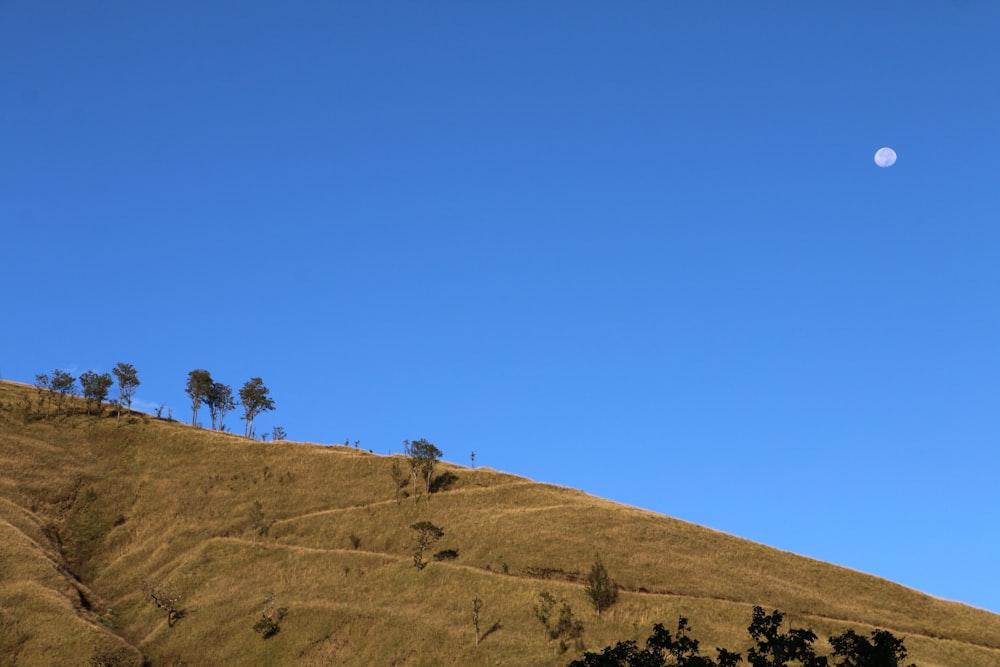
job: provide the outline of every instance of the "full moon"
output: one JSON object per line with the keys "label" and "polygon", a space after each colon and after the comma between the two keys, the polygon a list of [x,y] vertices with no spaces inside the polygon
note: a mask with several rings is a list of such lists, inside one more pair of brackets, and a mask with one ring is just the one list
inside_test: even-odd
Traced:
{"label": "full moon", "polygon": [[875,153],[874,160],[879,167],[886,168],[891,166],[896,162],[897,158],[896,152],[892,148],[886,147],[882,147]]}

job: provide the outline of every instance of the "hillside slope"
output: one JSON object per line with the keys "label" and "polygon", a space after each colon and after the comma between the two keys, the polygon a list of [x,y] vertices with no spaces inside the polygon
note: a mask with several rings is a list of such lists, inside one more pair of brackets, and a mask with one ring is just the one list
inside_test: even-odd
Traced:
{"label": "hillside slope", "polygon": [[[564,665],[581,651],[546,639],[532,610],[543,590],[568,603],[585,628],[583,642],[595,650],[621,638],[644,638],[655,621],[670,626],[685,615],[701,644],[746,651],[746,629],[754,604],[783,610],[794,625],[810,627],[823,637],[851,627],[863,633],[880,626],[905,639],[911,658],[922,667],[985,667],[1000,664],[1000,616],[931,597],[881,579],[770,548],[664,516],[489,470],[439,464],[436,491],[430,499],[396,498],[390,469],[394,459],[339,446],[258,442],[140,415],[121,422],[74,413],[43,419],[23,406],[34,401],[34,388],[0,382],[0,656],[0,665],[87,665],[95,655],[117,656],[120,664],[137,664],[141,655],[153,665]],[[619,602],[599,618],[589,606],[581,581],[598,553],[621,589]],[[457,550],[456,559],[431,562],[422,572],[413,567],[414,522],[430,520],[446,533],[432,550]],[[266,641],[252,629],[272,595],[271,609],[288,608],[277,633]],[[182,616],[173,622],[146,597],[151,586],[179,597]],[[472,601],[482,599],[479,646],[473,640]]]}

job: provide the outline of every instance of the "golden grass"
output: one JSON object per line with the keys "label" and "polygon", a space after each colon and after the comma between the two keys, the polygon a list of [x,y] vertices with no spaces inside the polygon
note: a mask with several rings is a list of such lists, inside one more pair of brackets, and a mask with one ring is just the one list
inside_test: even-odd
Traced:
{"label": "golden grass", "polygon": [[[453,484],[427,499],[395,501],[389,458],[339,446],[255,442],[140,415],[122,423],[78,414],[24,420],[18,407],[33,388],[0,382],[0,655],[16,655],[17,664],[84,664],[98,651],[129,645],[155,665],[563,665],[580,654],[546,640],[532,610],[542,590],[568,601],[585,626],[586,647],[596,650],[623,638],[644,639],[656,621],[671,627],[684,614],[704,646],[746,650],[746,628],[754,604],[785,610],[794,624],[812,628],[823,637],[851,627],[866,633],[879,626],[905,638],[912,659],[923,667],[984,667],[1000,664],[1000,616],[937,599],[884,580],[773,549],[664,516],[493,471],[441,464],[439,472],[454,475]],[[598,553],[622,589],[619,602],[599,618],[590,607],[580,581]],[[427,519],[444,528],[445,536],[433,549],[458,549],[457,560],[431,563],[419,574],[412,565],[413,523]],[[186,616],[169,628],[166,614],[143,599],[143,578],[181,594]],[[277,635],[265,641],[251,630],[268,592],[289,611]],[[480,628],[489,634],[475,647],[471,617],[472,598],[483,599]]]}

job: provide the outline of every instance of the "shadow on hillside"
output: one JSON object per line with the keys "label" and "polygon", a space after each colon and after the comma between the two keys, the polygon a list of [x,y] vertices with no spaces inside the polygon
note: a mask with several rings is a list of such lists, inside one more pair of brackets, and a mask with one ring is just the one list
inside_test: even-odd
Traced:
{"label": "shadow on hillside", "polygon": [[447,471],[433,478],[430,487],[430,493],[436,493],[451,489],[459,479],[456,475],[449,471]]}
{"label": "shadow on hillside", "polygon": [[497,620],[492,626],[480,635],[479,640],[481,642],[485,640],[489,636],[502,628],[501,621]]}

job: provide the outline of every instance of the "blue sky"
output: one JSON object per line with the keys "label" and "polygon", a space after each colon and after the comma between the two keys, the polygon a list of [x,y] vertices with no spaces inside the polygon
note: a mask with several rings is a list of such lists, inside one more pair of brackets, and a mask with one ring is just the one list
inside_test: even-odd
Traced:
{"label": "blue sky", "polygon": [[[1000,463],[1000,290],[997,159],[1000,149],[1000,5],[985,0],[858,2],[54,2],[0,1],[0,259],[6,276],[0,332],[0,375],[25,383],[52,369],[108,371],[120,360],[137,366],[140,406],[168,405],[179,420],[191,418],[183,390],[188,371],[202,367],[233,387],[260,375],[278,407],[257,420],[259,432],[281,424],[293,439],[327,443],[355,440],[378,453],[399,452],[404,439],[428,438],[453,462],[479,464],[636,505],[1000,612],[997,468]],[[885,170],[872,161],[878,147],[893,146],[900,160]]]}

